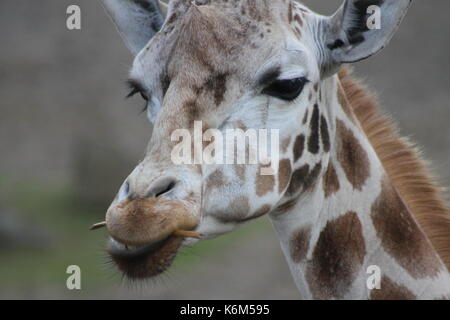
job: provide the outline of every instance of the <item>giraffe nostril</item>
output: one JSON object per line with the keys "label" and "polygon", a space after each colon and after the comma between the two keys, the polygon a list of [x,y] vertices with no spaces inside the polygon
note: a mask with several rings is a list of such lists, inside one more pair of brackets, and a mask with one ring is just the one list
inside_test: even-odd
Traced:
{"label": "giraffe nostril", "polygon": [[146,195],[148,197],[154,197],[156,198],[160,196],[168,193],[172,190],[173,190],[176,184],[176,180],[173,178],[165,178],[158,181],[151,186],[148,191]]}

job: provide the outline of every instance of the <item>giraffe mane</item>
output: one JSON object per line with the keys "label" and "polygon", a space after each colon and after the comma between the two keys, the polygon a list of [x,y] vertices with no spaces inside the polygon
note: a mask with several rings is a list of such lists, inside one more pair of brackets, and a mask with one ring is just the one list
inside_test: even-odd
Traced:
{"label": "giraffe mane", "polygon": [[439,186],[434,176],[430,174],[429,164],[422,158],[421,153],[413,143],[400,135],[399,129],[392,119],[381,110],[378,100],[361,82],[352,78],[352,70],[345,66],[339,73],[339,78],[350,105],[363,130],[374,148],[392,182],[408,206],[410,210],[429,239],[446,266],[450,271],[450,208],[444,194],[445,189]]}

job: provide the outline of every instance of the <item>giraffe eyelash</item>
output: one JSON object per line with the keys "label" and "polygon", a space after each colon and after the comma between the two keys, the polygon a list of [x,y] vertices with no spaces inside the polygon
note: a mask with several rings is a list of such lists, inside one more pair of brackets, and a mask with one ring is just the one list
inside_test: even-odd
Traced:
{"label": "giraffe eyelash", "polygon": [[126,98],[130,98],[134,96],[139,93],[144,100],[149,101],[149,99],[145,92],[146,90],[138,83],[132,80],[128,80],[127,83],[130,88],[131,88],[131,92],[126,96]]}
{"label": "giraffe eyelash", "polygon": [[126,97],[127,99],[132,97],[136,95],[136,94],[140,92],[141,91],[137,88],[132,88],[132,91],[126,95]]}
{"label": "giraffe eyelash", "polygon": [[145,105],[142,109],[141,111],[142,113],[147,111],[149,99],[145,92],[145,91],[140,83],[134,80],[130,80],[127,80],[127,85],[129,86],[131,90],[127,96],[126,95],[126,99],[128,99],[134,96],[139,93],[144,101],[145,101]]}

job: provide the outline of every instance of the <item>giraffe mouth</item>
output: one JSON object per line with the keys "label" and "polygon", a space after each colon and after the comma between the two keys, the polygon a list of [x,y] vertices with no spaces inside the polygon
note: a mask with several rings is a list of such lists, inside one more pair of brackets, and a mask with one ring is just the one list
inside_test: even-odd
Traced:
{"label": "giraffe mouth", "polygon": [[138,279],[151,278],[165,271],[172,263],[186,237],[201,237],[198,233],[194,231],[198,224],[199,215],[193,213],[191,208],[181,201],[175,201],[162,196],[157,198],[143,198],[129,199],[114,204],[108,209],[105,222],[101,224],[107,227],[110,238],[108,243],[107,250],[113,262],[123,274],[129,278]]}
{"label": "giraffe mouth", "polygon": [[138,246],[130,246],[111,238],[108,243],[107,250],[112,260],[121,272],[127,277],[133,279],[142,279],[154,277],[162,273],[170,267],[175,257],[183,242],[184,238],[178,236],[172,235],[153,244]]}

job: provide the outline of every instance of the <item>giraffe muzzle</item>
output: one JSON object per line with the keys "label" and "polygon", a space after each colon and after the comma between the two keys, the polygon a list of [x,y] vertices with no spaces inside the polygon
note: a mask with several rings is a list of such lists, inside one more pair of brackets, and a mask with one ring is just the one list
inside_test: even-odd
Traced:
{"label": "giraffe muzzle", "polygon": [[191,207],[181,201],[171,200],[162,196],[155,198],[139,198],[131,200],[127,199],[110,207],[106,216],[106,227],[111,238],[108,245],[108,252],[116,265],[124,274],[131,278],[146,278],[158,275],[169,267],[186,237],[196,237],[200,235],[193,231],[199,224],[199,214]]}
{"label": "giraffe muzzle", "polygon": [[139,198],[132,200],[125,200],[116,205],[111,206],[106,215],[106,225],[108,232],[112,238],[121,243],[128,246],[144,246],[153,244],[166,238],[180,230],[187,231],[195,230],[199,222],[199,215],[181,201],[171,200],[164,197],[158,197],[156,198]]}

